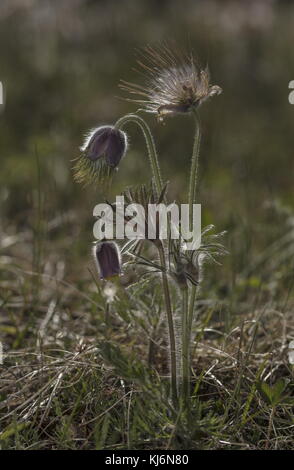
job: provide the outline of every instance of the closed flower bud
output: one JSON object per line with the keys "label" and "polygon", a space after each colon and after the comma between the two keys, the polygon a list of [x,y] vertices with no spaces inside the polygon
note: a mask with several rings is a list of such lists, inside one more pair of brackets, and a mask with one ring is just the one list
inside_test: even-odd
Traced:
{"label": "closed flower bud", "polygon": [[109,166],[115,169],[124,155],[127,149],[127,138],[125,133],[120,130],[113,128],[110,135],[107,148],[105,153],[106,157],[106,161]]}
{"label": "closed flower bud", "polygon": [[127,148],[127,141],[126,134],[120,130],[115,128],[112,126],[101,126],[90,133],[81,149],[87,158],[93,162],[104,156],[107,165],[113,168],[117,167],[125,153]]}
{"label": "closed flower bud", "polygon": [[118,247],[117,247],[116,243],[109,241],[101,241],[96,244],[94,251],[94,255],[96,263],[98,268],[99,274],[101,279],[110,279],[117,276],[121,275],[121,259]]}

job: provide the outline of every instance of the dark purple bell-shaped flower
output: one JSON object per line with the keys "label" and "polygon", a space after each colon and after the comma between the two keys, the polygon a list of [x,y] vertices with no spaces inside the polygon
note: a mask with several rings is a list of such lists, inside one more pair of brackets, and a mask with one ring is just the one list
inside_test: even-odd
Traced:
{"label": "dark purple bell-shaped flower", "polygon": [[97,243],[95,247],[94,254],[98,269],[99,273],[101,279],[109,279],[121,275],[121,259],[119,250],[115,242],[109,241],[102,241]]}
{"label": "dark purple bell-shaped flower", "polygon": [[102,126],[95,129],[90,133],[81,149],[91,161],[95,161],[104,156],[106,161],[107,165],[113,168],[117,167],[120,161],[124,155],[127,149],[127,138],[124,132],[112,126]]}

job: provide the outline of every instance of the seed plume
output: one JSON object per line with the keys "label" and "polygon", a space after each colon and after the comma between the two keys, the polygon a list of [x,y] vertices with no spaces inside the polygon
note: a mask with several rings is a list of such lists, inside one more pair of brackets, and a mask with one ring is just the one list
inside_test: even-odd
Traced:
{"label": "seed plume", "polygon": [[145,84],[141,85],[122,80],[119,85],[122,90],[127,91],[135,98],[125,98],[140,105],[144,111],[157,114],[161,121],[165,115],[173,115],[179,113],[188,113],[197,108],[205,101],[212,96],[220,94],[222,90],[219,86],[210,84],[210,79],[209,72],[207,67],[203,69],[196,61],[192,53],[188,54],[183,54],[177,50],[172,50],[169,45],[164,44],[159,46],[146,46],[141,53],[142,57],[137,62],[140,67],[140,72],[145,76]]}

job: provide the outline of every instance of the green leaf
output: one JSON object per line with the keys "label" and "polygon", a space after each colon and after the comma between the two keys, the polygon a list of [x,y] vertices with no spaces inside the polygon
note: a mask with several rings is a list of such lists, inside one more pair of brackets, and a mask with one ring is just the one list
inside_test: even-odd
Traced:
{"label": "green leaf", "polygon": [[283,393],[285,390],[289,382],[289,379],[280,378],[273,386],[268,385],[266,382],[260,381],[257,384],[257,388],[260,393],[266,402],[272,406],[276,406],[281,400]]}
{"label": "green leaf", "polygon": [[281,400],[282,395],[286,388],[289,382],[289,379],[287,379],[281,378],[281,379],[276,382],[276,383],[272,388],[272,390],[274,405],[278,404]]}
{"label": "green leaf", "polygon": [[106,441],[109,431],[110,424],[111,422],[109,413],[106,413],[106,414],[103,419],[101,428],[100,428],[98,433],[97,431],[97,439],[96,446],[96,450],[100,450],[104,448],[106,443]]}
{"label": "green leaf", "polygon": [[268,404],[272,405],[272,400],[273,398],[272,393],[272,389],[266,382],[260,381],[257,384],[257,388],[263,398]]}

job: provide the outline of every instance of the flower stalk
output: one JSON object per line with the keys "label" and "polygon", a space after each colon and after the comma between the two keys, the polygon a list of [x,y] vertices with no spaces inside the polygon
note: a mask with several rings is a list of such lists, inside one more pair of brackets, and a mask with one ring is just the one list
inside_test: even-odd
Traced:
{"label": "flower stalk", "polygon": [[163,268],[162,275],[162,280],[166,311],[168,327],[169,335],[170,351],[171,373],[171,388],[172,398],[174,405],[177,405],[177,375],[176,352],[176,348],[174,326],[169,287],[166,271],[166,263],[164,249],[162,243],[158,245],[158,250],[161,264]]}
{"label": "flower stalk", "polygon": [[[196,202],[197,179],[198,175],[198,169],[200,148],[201,138],[201,131],[200,120],[196,110],[194,110],[193,114],[195,121],[195,132],[193,148],[191,162],[190,179],[189,186],[189,209],[190,225],[193,221],[193,206]],[[186,334],[187,336],[187,343],[189,344],[188,348],[190,349],[191,335],[193,320],[197,289],[197,285],[192,285],[190,291],[187,324],[186,326],[187,330]],[[191,225],[189,229],[192,229]]]}
{"label": "flower stalk", "polygon": [[189,400],[190,378],[190,342],[188,326],[188,288],[183,288],[182,291],[182,353],[182,395],[183,405],[186,410],[189,406]]}
{"label": "flower stalk", "polygon": [[[193,220],[193,206],[196,202],[196,195],[198,172],[199,154],[200,150],[201,136],[201,131],[200,120],[198,114],[196,110],[194,110],[193,115],[195,122],[195,131],[191,163],[188,200],[189,206],[189,219],[191,225]],[[190,230],[192,228],[190,224]]]}
{"label": "flower stalk", "polygon": [[127,114],[119,119],[115,124],[115,129],[121,129],[130,122],[137,124],[142,131],[145,138],[146,143],[147,147],[148,155],[158,195],[160,194],[163,188],[163,183],[159,163],[158,157],[154,140],[150,129],[148,125],[144,119],[139,116],[135,114]]}
{"label": "flower stalk", "polygon": [[[162,274],[162,282],[168,326],[170,350],[171,378],[171,390],[172,400],[175,406],[177,403],[177,375],[176,352],[174,325],[172,310],[170,291],[166,272],[167,268],[163,244],[160,242],[157,246],[161,264],[163,269]],[[163,189],[163,183],[154,139],[151,131],[145,120],[136,114],[127,114],[119,119],[115,124],[115,129],[121,129],[130,122],[137,124],[142,131],[146,142],[149,160],[154,180],[157,193],[160,195]]]}

